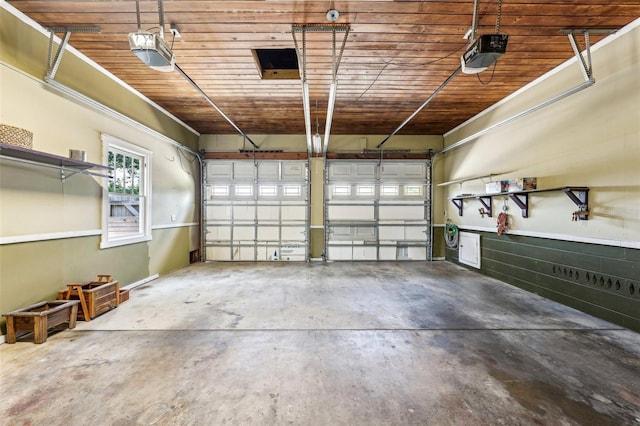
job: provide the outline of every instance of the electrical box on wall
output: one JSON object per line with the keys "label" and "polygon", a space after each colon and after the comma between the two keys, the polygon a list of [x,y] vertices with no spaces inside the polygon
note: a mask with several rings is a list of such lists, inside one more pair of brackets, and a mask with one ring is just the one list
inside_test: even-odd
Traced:
{"label": "electrical box on wall", "polygon": [[480,241],[480,235],[475,233],[461,232],[459,234],[459,254],[458,252],[459,262],[479,269],[481,264]]}

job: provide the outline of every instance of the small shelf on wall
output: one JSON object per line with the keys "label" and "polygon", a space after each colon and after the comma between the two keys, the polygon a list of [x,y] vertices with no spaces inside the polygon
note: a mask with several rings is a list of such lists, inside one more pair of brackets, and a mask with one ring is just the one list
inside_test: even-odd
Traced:
{"label": "small shelf on wall", "polygon": [[476,199],[481,203],[489,217],[492,217],[491,198],[498,196],[508,196],[521,210],[522,218],[528,218],[529,212],[529,194],[534,193],[557,191],[563,191],[578,208],[573,214],[574,220],[588,220],[589,210],[588,199],[589,187],[568,186],[551,188],[527,190],[513,192],[509,192],[486,194],[467,194],[456,196],[451,199],[452,203],[457,207],[459,216],[463,216],[464,199]]}
{"label": "small shelf on wall", "polygon": [[0,143],[0,158],[4,158],[15,161],[46,167],[60,169],[60,177],[62,181],[76,173],[81,173],[105,177],[109,176],[93,172],[96,171],[108,171],[110,168],[106,166],[65,157],[3,143]]}

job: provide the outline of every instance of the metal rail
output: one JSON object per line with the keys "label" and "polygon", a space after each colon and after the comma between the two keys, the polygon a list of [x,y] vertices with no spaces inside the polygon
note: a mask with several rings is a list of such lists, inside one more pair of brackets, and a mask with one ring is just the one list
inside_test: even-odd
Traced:
{"label": "metal rail", "polygon": [[389,135],[378,144],[377,147],[379,149],[392,137],[396,134],[422,110],[428,104],[436,97],[439,92],[447,86],[458,73],[463,69],[459,66],[433,93],[427,100],[426,100],[406,119]]}
{"label": "metal rail", "polygon": [[235,122],[207,95],[198,85],[198,84],[189,77],[184,70],[176,64],[175,69],[204,97],[229,124],[253,145],[254,148],[259,149],[259,147],[245,132],[241,130]]}

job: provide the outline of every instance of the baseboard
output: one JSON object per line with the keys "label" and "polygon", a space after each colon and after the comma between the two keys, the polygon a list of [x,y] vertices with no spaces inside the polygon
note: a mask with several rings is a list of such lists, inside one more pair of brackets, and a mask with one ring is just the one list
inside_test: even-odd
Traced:
{"label": "baseboard", "polygon": [[143,285],[158,278],[160,274],[155,274],[138,281],[122,287],[119,289],[124,290],[130,290],[132,289]]}

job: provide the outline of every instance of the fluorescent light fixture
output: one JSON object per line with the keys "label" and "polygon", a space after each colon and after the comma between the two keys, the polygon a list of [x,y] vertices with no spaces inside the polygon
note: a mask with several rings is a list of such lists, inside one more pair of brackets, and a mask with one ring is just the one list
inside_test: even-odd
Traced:
{"label": "fluorescent light fixture", "polygon": [[337,81],[333,81],[330,87],[330,90],[327,111],[327,114],[325,126],[325,134],[323,152],[327,152],[332,121],[332,119],[335,103],[337,87]]}
{"label": "fluorescent light fixture", "polygon": [[136,56],[151,68],[158,71],[167,72],[173,71],[175,67],[175,58],[169,47],[159,34],[145,31],[139,31],[128,34],[130,49]]}
{"label": "fluorescent light fixture", "polygon": [[321,153],[323,148],[322,143],[322,139],[319,133],[315,132],[317,133],[313,135],[313,151],[317,153]]}
{"label": "fluorescent light fixture", "polygon": [[309,87],[308,82],[304,81],[303,84],[303,105],[305,124],[305,128],[307,143],[308,153],[311,154],[312,152],[312,144],[311,125],[310,110]]}

